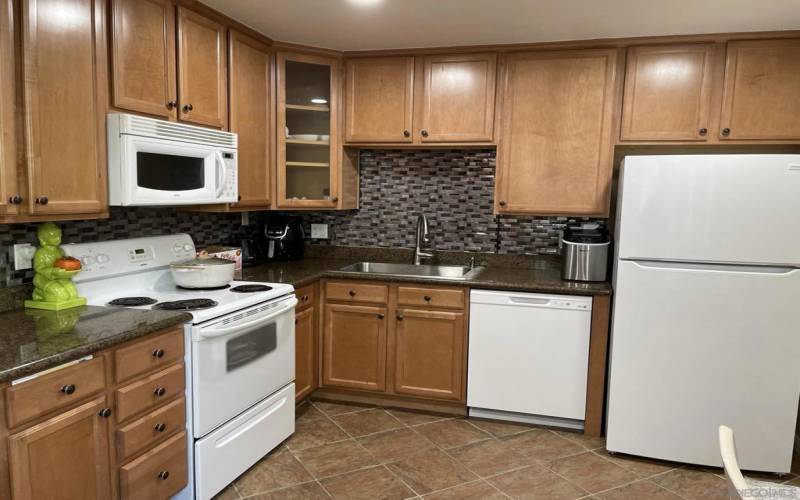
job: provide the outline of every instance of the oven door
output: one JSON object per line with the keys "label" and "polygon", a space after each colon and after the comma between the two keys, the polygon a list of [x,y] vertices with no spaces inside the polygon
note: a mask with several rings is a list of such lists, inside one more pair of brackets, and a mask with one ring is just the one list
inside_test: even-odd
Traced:
{"label": "oven door", "polygon": [[123,205],[170,205],[216,203],[223,195],[228,177],[228,166],[222,150],[211,146],[129,135],[123,135],[123,162],[125,166],[122,173],[122,185],[124,190]]}
{"label": "oven door", "polygon": [[295,339],[294,310],[298,300],[292,295],[281,300],[252,307],[192,328],[192,384],[194,435],[198,439],[294,380],[295,364]]}

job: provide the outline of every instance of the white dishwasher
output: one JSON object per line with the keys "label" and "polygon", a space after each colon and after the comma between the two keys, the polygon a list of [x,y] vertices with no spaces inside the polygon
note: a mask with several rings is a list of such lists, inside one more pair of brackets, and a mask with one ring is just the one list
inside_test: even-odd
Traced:
{"label": "white dishwasher", "polygon": [[469,350],[467,404],[471,416],[549,425],[574,429],[583,429],[584,424],[592,301],[591,297],[480,290],[471,290],[470,302]]}

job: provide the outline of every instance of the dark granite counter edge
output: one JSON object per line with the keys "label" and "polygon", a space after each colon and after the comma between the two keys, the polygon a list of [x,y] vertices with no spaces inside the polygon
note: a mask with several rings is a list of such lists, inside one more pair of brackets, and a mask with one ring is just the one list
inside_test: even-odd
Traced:
{"label": "dark granite counter edge", "polygon": [[35,361],[8,369],[0,372],[0,383],[4,383],[80,359],[126,342],[190,321],[192,317],[189,313],[181,313],[169,318],[155,322],[102,339],[89,344],[69,349]]}

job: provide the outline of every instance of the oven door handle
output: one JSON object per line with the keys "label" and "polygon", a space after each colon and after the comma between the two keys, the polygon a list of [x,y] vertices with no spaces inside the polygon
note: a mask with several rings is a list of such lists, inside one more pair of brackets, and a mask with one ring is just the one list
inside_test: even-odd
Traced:
{"label": "oven door handle", "polygon": [[223,155],[220,151],[215,151],[216,174],[216,178],[218,183],[217,187],[216,198],[220,198],[226,186],[227,171],[227,167],[225,163]]}
{"label": "oven door handle", "polygon": [[223,328],[214,328],[216,327],[201,328],[199,336],[207,339],[236,334],[249,329],[254,325],[268,321],[294,308],[299,301],[294,297],[286,301],[286,304],[265,316],[257,318],[247,322],[237,324],[231,327]]}

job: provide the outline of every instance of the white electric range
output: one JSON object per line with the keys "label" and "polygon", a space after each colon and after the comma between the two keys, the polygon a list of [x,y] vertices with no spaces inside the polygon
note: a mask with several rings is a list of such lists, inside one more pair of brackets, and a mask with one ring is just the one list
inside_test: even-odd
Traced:
{"label": "white electric range", "polygon": [[193,318],[184,325],[185,342],[187,429],[189,438],[189,485],[175,498],[208,500],[294,432],[294,309],[297,302],[292,285],[234,281],[227,287],[212,289],[182,289],[173,282],[169,263],[195,258],[195,247],[189,234],[175,235],[64,245],[64,253],[82,260],[83,270],[73,279],[81,296],[86,296],[89,305],[187,311]]}

